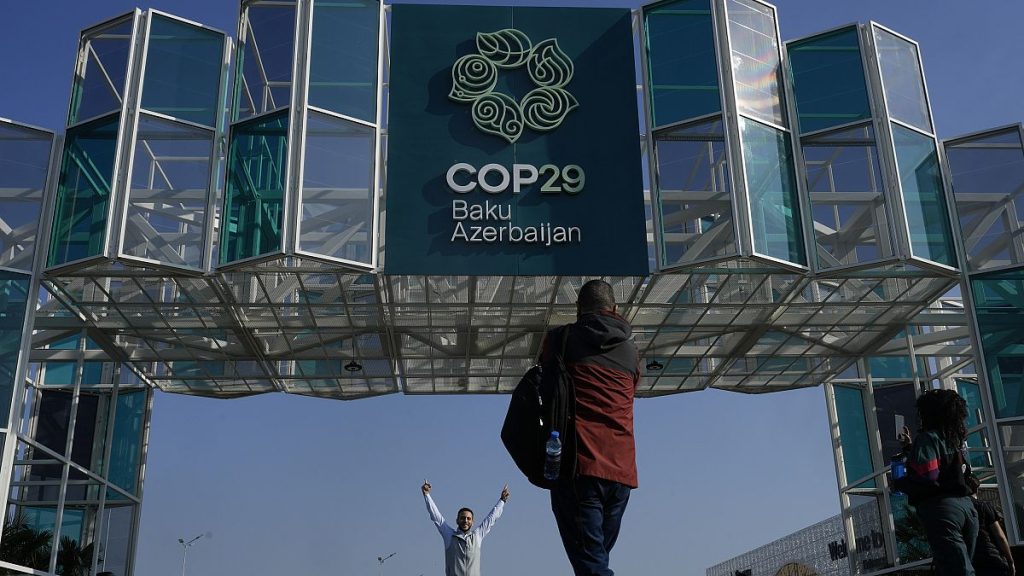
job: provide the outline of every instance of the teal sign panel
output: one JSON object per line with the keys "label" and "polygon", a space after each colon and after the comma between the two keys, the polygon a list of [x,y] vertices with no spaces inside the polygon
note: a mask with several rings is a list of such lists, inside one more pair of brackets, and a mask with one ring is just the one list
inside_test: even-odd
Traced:
{"label": "teal sign panel", "polygon": [[385,273],[392,274],[485,275],[647,275],[648,262],[631,15],[626,9],[476,7],[396,4],[392,9],[389,109]]}

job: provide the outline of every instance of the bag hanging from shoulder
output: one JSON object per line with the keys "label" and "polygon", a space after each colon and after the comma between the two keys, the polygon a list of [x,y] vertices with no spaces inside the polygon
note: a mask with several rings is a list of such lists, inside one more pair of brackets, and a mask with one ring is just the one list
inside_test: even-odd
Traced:
{"label": "bag hanging from shoulder", "polygon": [[551,489],[558,482],[545,479],[543,473],[545,454],[545,444],[552,431],[558,431],[562,441],[562,451],[560,480],[571,479],[575,473],[576,464],[575,403],[575,389],[565,363],[565,349],[570,326],[563,326],[561,333],[561,345],[554,357],[545,365],[535,365],[528,370],[514,389],[501,431],[501,437],[503,444],[517,466],[532,484],[545,489]]}

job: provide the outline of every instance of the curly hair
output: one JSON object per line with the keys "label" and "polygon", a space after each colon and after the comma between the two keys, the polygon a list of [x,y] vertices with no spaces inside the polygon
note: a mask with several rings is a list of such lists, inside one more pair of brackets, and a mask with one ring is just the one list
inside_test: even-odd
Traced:
{"label": "curly hair", "polygon": [[967,434],[965,422],[967,415],[967,406],[965,401],[955,390],[935,389],[924,393],[916,400],[916,405],[921,421],[921,428],[926,431],[935,431],[953,448],[959,448],[964,443]]}

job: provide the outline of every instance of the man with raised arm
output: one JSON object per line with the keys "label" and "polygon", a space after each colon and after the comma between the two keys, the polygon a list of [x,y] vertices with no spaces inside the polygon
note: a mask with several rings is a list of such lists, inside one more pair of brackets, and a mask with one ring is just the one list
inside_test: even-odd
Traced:
{"label": "man with raised arm", "polygon": [[430,496],[431,484],[425,481],[421,488],[431,520],[439,531],[445,546],[445,576],[481,576],[480,563],[482,541],[502,513],[504,505],[510,495],[507,484],[503,487],[499,500],[487,516],[474,528],[474,515],[471,509],[464,507],[457,512],[456,529],[447,524]]}

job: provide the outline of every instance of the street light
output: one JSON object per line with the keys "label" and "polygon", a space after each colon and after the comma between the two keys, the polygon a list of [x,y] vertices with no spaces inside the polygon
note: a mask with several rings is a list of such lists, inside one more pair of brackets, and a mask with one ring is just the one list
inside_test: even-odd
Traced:
{"label": "street light", "polygon": [[397,552],[390,554],[386,556],[378,556],[377,559],[379,566],[379,575],[383,576],[383,566],[384,562],[397,554]]}
{"label": "street light", "polygon": [[188,549],[201,538],[206,537],[212,537],[211,532],[207,532],[199,535],[186,542],[183,538],[178,538],[178,543],[183,546],[182,570],[181,571],[182,576],[185,576],[186,572],[186,562]]}

